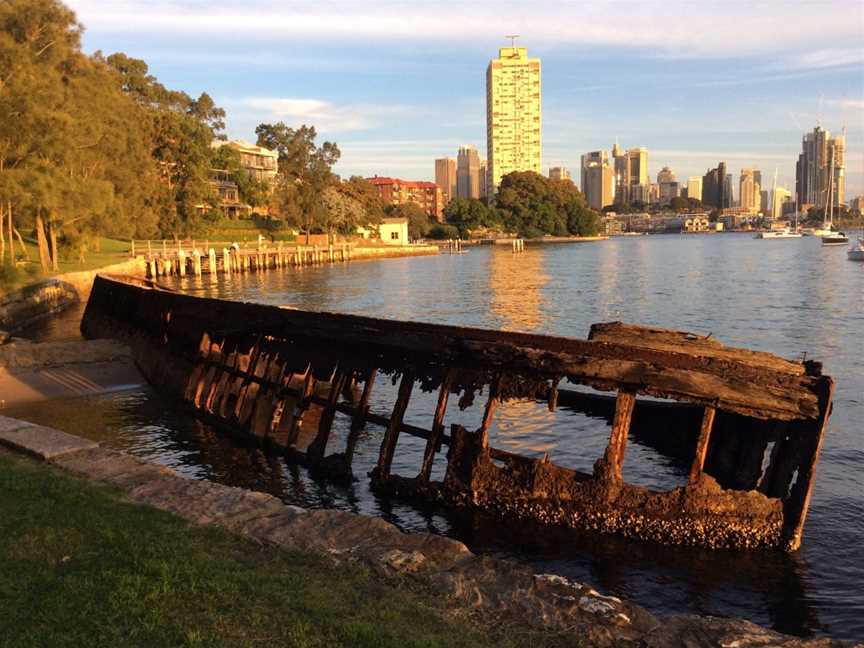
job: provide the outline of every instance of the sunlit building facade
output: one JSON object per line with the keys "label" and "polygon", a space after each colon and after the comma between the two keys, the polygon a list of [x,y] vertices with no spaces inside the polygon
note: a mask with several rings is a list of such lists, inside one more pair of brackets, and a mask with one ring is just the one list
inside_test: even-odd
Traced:
{"label": "sunlit building facade", "polygon": [[456,197],[457,179],[456,168],[456,160],[449,158],[435,159],[435,182],[441,189],[444,203],[446,204]]}
{"label": "sunlit building facade", "polygon": [[532,171],[541,174],[541,64],[539,59],[528,57],[527,49],[520,47],[505,47],[499,49],[499,57],[490,61],[487,70],[487,130],[488,192],[496,191],[503,176],[514,171]]}

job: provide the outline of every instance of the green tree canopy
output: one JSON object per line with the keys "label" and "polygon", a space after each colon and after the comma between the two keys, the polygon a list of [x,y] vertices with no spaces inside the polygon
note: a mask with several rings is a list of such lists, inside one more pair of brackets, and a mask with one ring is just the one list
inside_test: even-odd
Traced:
{"label": "green tree canopy", "polygon": [[583,194],[577,189],[571,180],[552,180],[534,172],[513,172],[503,177],[495,200],[501,222],[508,231],[517,232],[522,236],[531,237],[547,234],[558,236],[574,235],[585,236],[595,235],[599,229],[599,216],[588,208]]}
{"label": "green tree canopy", "polygon": [[444,210],[444,216],[447,223],[457,228],[460,237],[468,238],[471,231],[483,228],[500,228],[501,224],[497,212],[478,199],[457,198],[450,201]]}

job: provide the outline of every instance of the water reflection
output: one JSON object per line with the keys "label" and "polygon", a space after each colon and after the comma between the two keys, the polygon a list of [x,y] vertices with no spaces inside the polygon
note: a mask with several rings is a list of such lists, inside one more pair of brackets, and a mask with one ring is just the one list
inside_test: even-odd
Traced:
{"label": "water reflection", "polygon": [[490,309],[497,318],[496,327],[505,330],[536,331],[544,329],[545,316],[548,311],[544,298],[543,289],[550,279],[544,270],[544,250],[537,246],[528,246],[524,253],[517,254],[501,249],[494,249],[489,258],[488,280],[491,295]]}

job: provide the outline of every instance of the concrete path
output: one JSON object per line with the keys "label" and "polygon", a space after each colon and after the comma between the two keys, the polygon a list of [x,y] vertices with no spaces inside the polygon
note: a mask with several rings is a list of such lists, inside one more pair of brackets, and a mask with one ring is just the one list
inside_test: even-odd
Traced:
{"label": "concrete path", "polygon": [[137,388],[144,384],[144,379],[136,368],[126,347],[114,341],[105,340],[83,341],[72,341],[33,344],[23,340],[0,346],[0,409],[34,401],[85,396]]}

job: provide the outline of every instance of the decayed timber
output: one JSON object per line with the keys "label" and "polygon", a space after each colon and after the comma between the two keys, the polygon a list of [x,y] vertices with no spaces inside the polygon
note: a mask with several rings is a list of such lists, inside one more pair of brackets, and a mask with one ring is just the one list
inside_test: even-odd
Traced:
{"label": "decayed timber", "polygon": [[[727,347],[707,336],[614,323],[594,325],[589,341],[564,338],[303,311],[190,296],[162,289],[151,283],[119,278],[97,277],[82,324],[85,335],[122,337],[132,345],[139,366],[152,383],[183,398],[202,418],[277,449],[329,478],[351,479],[355,447],[366,424],[385,427],[372,482],[378,492],[425,498],[447,505],[479,508],[506,516],[663,542],[718,547],[778,546],[793,551],[800,543],[834,386],[817,363],[796,363],[765,353]],[[497,449],[491,436],[496,409],[511,399],[534,401],[539,407],[570,408],[604,418],[612,425],[608,446],[591,475]],[[662,446],[691,466],[687,485],[664,493],[626,484],[623,468],[630,435],[640,442]],[[426,441],[415,478],[391,473],[401,433]],[[439,390],[428,429],[403,420],[415,385],[427,391]],[[370,411],[370,395],[380,372],[399,379],[398,393],[389,413]],[[481,422],[476,430],[445,424],[451,394],[464,409],[483,396]],[[351,417],[350,430],[342,442],[330,432],[339,413]],[[448,446],[445,479],[431,481],[433,461]],[[566,383],[617,392],[617,399],[566,389]],[[639,394],[675,399],[678,405],[638,399]],[[769,444],[773,444],[767,467],[762,464]]]}

